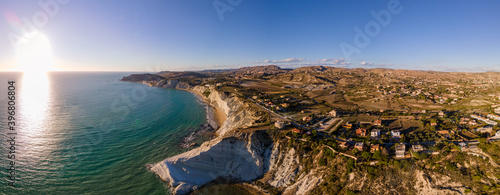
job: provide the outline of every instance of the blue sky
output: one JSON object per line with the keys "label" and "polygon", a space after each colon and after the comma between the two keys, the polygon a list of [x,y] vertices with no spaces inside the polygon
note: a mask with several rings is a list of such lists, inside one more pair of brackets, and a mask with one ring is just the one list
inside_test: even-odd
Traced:
{"label": "blue sky", "polygon": [[[311,65],[327,65],[352,68],[373,68],[377,67],[447,71],[500,71],[500,22],[499,1],[458,1],[404,0],[398,1],[386,0],[320,1],[290,0],[285,1],[271,0],[173,0],[164,1],[74,0],[62,4],[54,0],[39,0],[43,3],[57,3],[58,9],[51,15],[36,1],[20,0],[14,1],[0,0],[1,19],[0,26],[0,71],[8,70],[16,66],[16,54],[9,38],[10,33],[23,34],[21,30],[12,22],[13,13],[25,25],[25,21],[33,22],[33,16],[41,11],[48,16],[47,23],[36,28],[50,40],[55,61],[55,66],[62,70],[113,71],[141,71],[213,69],[272,64],[288,67]],[[366,25],[371,26],[370,42],[350,55],[342,51],[342,43],[355,47],[356,27],[366,34]],[[391,18],[387,25],[383,25],[374,18],[370,11],[390,13]],[[389,12],[391,4],[400,11],[396,13]],[[224,8],[232,11],[219,11]],[[54,5],[49,10],[54,11]]]}

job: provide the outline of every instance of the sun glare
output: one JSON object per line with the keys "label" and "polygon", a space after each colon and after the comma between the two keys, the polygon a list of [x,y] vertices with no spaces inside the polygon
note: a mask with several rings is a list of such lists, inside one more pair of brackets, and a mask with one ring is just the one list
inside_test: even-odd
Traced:
{"label": "sun glare", "polygon": [[27,34],[21,39],[17,52],[17,58],[19,69],[24,72],[40,73],[44,73],[51,70],[53,61],[51,46],[49,41],[46,36],[38,32]]}

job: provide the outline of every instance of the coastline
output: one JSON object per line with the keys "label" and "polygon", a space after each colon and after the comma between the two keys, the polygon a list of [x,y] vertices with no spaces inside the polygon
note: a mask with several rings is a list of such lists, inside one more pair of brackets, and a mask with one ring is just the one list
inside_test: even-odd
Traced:
{"label": "coastline", "polygon": [[[205,96],[201,91],[212,90],[216,89],[195,86],[193,87],[185,83],[174,81],[163,82],[159,83],[142,81],[142,83],[148,83],[152,87],[169,88],[185,90],[195,95],[199,101],[203,102],[205,107],[207,123],[200,126],[201,130],[197,130],[185,138],[181,146],[189,150],[183,153],[172,156],[158,163],[145,165],[146,167],[170,185],[171,192],[174,194],[184,194],[200,188],[211,190],[211,188],[204,185],[219,177],[224,178],[232,178],[232,175],[239,175],[237,180],[246,181],[250,181],[260,176],[264,170],[263,158],[258,158],[263,155],[263,146],[267,146],[267,139],[260,140],[260,134],[255,134],[241,135],[237,137],[230,136],[220,138],[230,129],[253,124],[256,119],[252,111],[247,109],[241,109],[244,104],[236,99],[228,98],[228,94],[216,94]],[[237,188],[241,193],[251,195],[258,195],[262,194],[261,190],[257,186],[232,184],[229,190],[231,191]],[[195,141],[199,135],[204,132],[209,133],[208,129],[214,129],[211,140],[206,140],[201,144],[197,142],[202,140]],[[130,76],[127,80],[132,80],[137,82],[138,76]],[[215,188],[220,189],[227,189],[222,186],[216,185]],[[199,144],[200,147],[190,148]],[[233,113],[227,116],[226,112]],[[228,162],[232,164],[228,167]],[[238,112],[234,113],[236,109]]]}
{"label": "coastline", "polygon": [[207,112],[209,120],[212,119],[217,123],[217,128],[214,129],[217,130],[220,128],[227,118],[226,114],[220,109],[210,104],[202,94],[193,90],[186,90],[190,92],[191,92],[197,96],[211,109],[212,109],[213,112]]}

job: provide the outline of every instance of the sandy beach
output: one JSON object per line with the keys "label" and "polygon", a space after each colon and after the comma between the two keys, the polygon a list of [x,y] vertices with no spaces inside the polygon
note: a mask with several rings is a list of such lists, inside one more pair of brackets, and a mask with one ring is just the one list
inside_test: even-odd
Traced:
{"label": "sandy beach", "polygon": [[213,111],[213,117],[216,122],[217,122],[218,128],[220,128],[226,119],[227,117],[225,113],[223,111],[216,107],[211,105],[207,102],[205,97],[202,94],[192,90],[187,90],[189,91],[200,97],[206,105],[207,104]]}

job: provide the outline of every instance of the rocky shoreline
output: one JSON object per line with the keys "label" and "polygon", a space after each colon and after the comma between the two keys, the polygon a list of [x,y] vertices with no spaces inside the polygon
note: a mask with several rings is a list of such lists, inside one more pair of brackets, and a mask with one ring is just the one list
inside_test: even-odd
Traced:
{"label": "rocky shoreline", "polygon": [[[243,181],[250,181],[264,174],[263,158],[255,158],[263,155],[265,147],[264,148],[252,146],[251,141],[261,142],[258,140],[249,140],[248,136],[258,136],[258,134],[242,134],[237,137],[233,135],[229,135],[232,130],[252,126],[257,117],[252,117],[256,114],[246,108],[243,102],[239,101],[237,97],[232,97],[228,94],[220,93],[213,88],[202,86],[189,86],[188,84],[177,81],[166,81],[154,74],[146,74],[142,75],[132,75],[121,80],[147,84],[152,87],[171,88],[185,90],[192,92],[202,99],[206,104],[212,108],[212,114],[207,108],[207,116],[212,125],[217,124],[217,136],[212,140],[205,142],[201,146],[187,152],[168,158],[161,162],[147,166],[161,178],[169,183],[174,194],[184,194],[196,189],[209,182],[221,177],[229,179],[237,179]],[[207,97],[202,94],[207,91],[211,91]],[[266,145],[272,142],[268,139]]]}
{"label": "rocky shoreline", "polygon": [[[268,178],[264,182],[273,187],[284,189],[284,194],[305,194],[312,190],[312,186],[317,185],[323,181],[321,174],[316,174],[318,170],[311,170],[305,175],[296,176],[303,169],[298,156],[294,149],[282,146],[269,137],[266,131],[238,131],[255,125],[260,118],[257,114],[257,110],[234,95],[217,91],[214,86],[191,86],[186,83],[175,80],[167,80],[159,75],[150,74],[125,76],[122,80],[143,83],[153,87],[170,88],[185,90],[198,94],[206,104],[214,108],[214,117],[218,119],[219,125],[214,139],[210,140],[191,150],[168,158],[155,164],[147,165],[147,167],[170,185],[173,194],[187,194],[213,181],[227,181],[222,183],[245,182],[251,182],[263,177]],[[216,117],[224,114],[225,120],[221,121],[221,117]]]}

